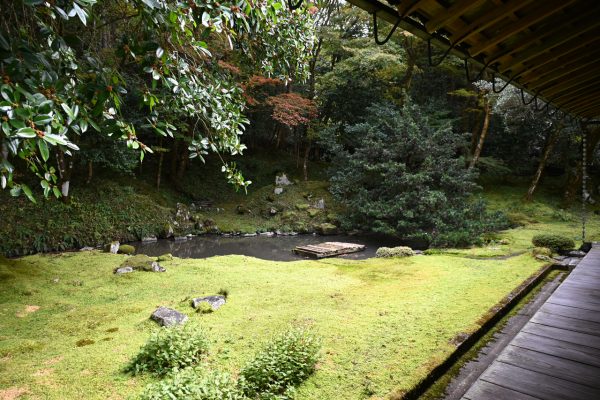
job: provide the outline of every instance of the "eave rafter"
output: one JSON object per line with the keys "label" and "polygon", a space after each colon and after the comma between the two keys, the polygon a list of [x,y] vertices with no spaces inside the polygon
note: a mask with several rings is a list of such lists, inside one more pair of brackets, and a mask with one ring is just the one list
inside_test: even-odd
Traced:
{"label": "eave rafter", "polygon": [[537,97],[540,101],[550,102],[552,106],[577,116],[600,117],[600,70],[597,66],[600,62],[600,3],[582,0],[390,0],[387,4],[380,0],[348,0],[372,14],[376,9],[379,17],[393,24],[399,21],[399,27],[410,32],[449,53],[468,60],[475,70],[485,67],[507,81]]}

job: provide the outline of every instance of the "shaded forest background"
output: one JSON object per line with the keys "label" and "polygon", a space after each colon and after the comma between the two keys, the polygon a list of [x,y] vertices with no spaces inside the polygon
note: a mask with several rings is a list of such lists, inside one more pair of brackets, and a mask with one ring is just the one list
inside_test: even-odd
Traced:
{"label": "shaded forest background", "polygon": [[[567,122],[524,105],[521,92],[511,86],[496,94],[485,71],[477,82],[469,82],[463,61],[449,56],[438,68],[429,65],[426,43],[406,33],[397,33],[382,47],[373,42],[371,16],[343,2],[330,0],[306,4],[299,10],[290,12],[282,2],[262,2],[269,12],[255,14],[256,8],[213,2],[170,10],[159,8],[159,1],[75,2],[82,7],[61,24],[42,26],[39,1],[2,2],[2,8],[13,12],[2,23],[1,69],[3,78],[2,178],[13,196],[23,194],[39,202],[34,206],[24,197],[10,198],[6,190],[2,195],[4,221],[16,221],[24,208],[29,210],[28,223],[2,251],[16,246],[23,252],[57,249],[100,243],[110,237],[133,239],[162,232],[176,202],[218,205],[220,200],[236,196],[235,187],[252,192],[272,184],[276,173],[284,172],[301,182],[328,180],[330,193],[341,208],[334,222],[346,231],[357,229],[419,239],[438,246],[462,246],[477,242],[482,233],[508,227],[512,222],[500,213],[487,213],[484,201],[476,200],[479,186],[518,178],[529,182],[523,201],[533,201],[543,177],[552,177],[564,208],[572,206],[579,197],[582,178],[581,145],[583,133],[588,135],[588,158],[592,177],[597,173],[599,130]],[[48,66],[22,68],[28,61],[23,48],[43,36],[46,27],[63,40],[73,62],[83,63],[64,76],[77,81],[72,87],[58,75],[65,69],[48,53]],[[64,118],[50,122],[33,115],[20,115],[14,94],[18,85],[29,85],[54,101],[53,105]],[[50,139],[54,128],[69,130],[69,141],[43,142],[43,132],[28,126],[26,121],[41,122]],[[99,220],[94,234],[78,235],[87,221],[104,212],[114,217]],[[205,27],[183,36],[176,28],[190,21],[193,17]],[[237,21],[232,28],[218,28],[220,21]],[[63,203],[43,199],[43,193],[61,198]],[[141,191],[127,183],[133,180],[145,183]],[[90,208],[95,200],[105,205],[103,211]],[[590,185],[590,202],[596,194],[596,182]],[[61,232],[50,239],[41,232]],[[79,206],[79,221],[71,214]],[[389,26],[381,27],[380,37],[386,34]]]}

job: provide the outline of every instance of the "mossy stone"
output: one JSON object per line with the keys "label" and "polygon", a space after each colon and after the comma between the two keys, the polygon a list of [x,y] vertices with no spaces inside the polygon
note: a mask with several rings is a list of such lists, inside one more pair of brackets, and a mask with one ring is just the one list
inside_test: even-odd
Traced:
{"label": "mossy stone", "polygon": [[134,254],[136,250],[134,246],[125,244],[119,247],[119,253],[124,254],[130,255]]}
{"label": "mossy stone", "polygon": [[308,210],[310,206],[308,205],[310,204],[302,203],[298,203],[300,204],[296,204],[295,207],[297,210],[302,211]]}
{"label": "mossy stone", "polygon": [[161,255],[157,257],[157,260],[158,262],[171,261],[173,260],[173,256],[171,253],[167,253],[162,255]]}
{"label": "mossy stone", "polygon": [[313,218],[319,214],[320,212],[320,210],[316,209],[309,209],[307,212],[310,217]]}

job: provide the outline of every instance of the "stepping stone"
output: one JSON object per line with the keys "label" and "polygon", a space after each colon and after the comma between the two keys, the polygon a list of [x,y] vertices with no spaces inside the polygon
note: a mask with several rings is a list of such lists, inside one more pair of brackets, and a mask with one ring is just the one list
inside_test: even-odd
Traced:
{"label": "stepping stone", "polygon": [[161,306],[154,311],[151,316],[151,319],[155,321],[162,326],[167,326],[165,327],[176,325],[182,325],[186,323],[188,319],[188,316],[173,309]]}
{"label": "stepping stone", "polygon": [[216,311],[226,303],[226,298],[221,295],[216,295],[212,296],[209,296],[192,299],[192,306],[197,309],[202,303],[206,303],[210,305],[213,311]]}
{"label": "stepping stone", "polygon": [[114,273],[119,275],[133,272],[135,270],[131,267],[127,266],[126,267],[122,267],[118,268],[114,271]]}

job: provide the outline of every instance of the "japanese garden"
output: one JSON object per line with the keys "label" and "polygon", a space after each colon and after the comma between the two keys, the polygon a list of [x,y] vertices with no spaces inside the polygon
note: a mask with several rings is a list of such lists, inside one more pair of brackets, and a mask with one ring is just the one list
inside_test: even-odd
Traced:
{"label": "japanese garden", "polygon": [[301,0],[0,0],[0,400],[35,399],[251,400],[256,399],[600,399],[600,316],[600,115],[599,77],[600,7],[583,1]]}

